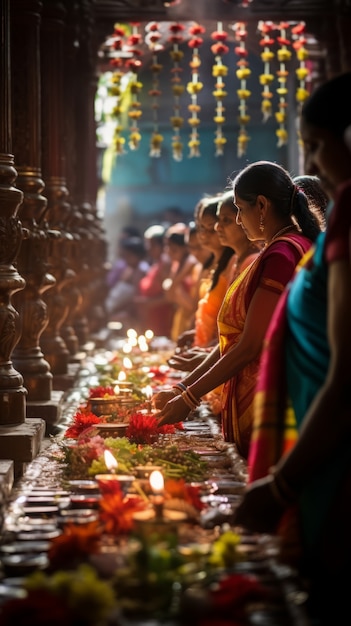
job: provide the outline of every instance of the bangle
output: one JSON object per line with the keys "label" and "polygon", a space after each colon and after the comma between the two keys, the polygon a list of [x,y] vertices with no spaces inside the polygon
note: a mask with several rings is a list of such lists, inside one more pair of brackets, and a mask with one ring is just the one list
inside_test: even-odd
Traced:
{"label": "bangle", "polygon": [[288,482],[285,478],[281,471],[278,471],[276,467],[274,466],[269,469],[269,473],[273,476],[276,484],[280,492],[286,501],[291,503],[295,502],[299,494],[290,486]]}
{"label": "bangle", "polygon": [[201,401],[196,398],[192,392],[189,387],[187,387],[186,392],[187,394],[195,405],[196,407],[200,405]]}
{"label": "bangle", "polygon": [[186,385],[181,382],[179,382],[172,388],[180,390],[182,393],[182,391],[186,391],[187,388]]}
{"label": "bangle", "polygon": [[189,408],[194,409],[198,407],[200,403],[190,391],[188,387],[186,390],[181,393],[182,398]]}

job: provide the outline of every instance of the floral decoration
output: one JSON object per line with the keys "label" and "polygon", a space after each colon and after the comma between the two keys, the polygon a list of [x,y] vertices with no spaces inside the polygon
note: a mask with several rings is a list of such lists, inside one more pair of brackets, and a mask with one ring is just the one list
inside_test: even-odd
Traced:
{"label": "floral decoration", "polygon": [[143,414],[138,412],[131,415],[126,432],[126,436],[131,443],[150,444],[156,441],[161,434],[173,434],[178,429],[182,429],[183,427],[182,423],[159,426],[158,421],[153,414]]}
{"label": "floral decoration", "polygon": [[274,27],[273,22],[260,21],[258,25],[258,29],[262,36],[260,41],[260,45],[263,49],[261,53],[261,58],[264,65],[264,71],[259,77],[260,83],[263,87],[261,109],[263,116],[263,121],[266,122],[272,114],[272,102],[273,94],[271,90],[271,86],[274,80],[274,75],[271,71],[271,63],[275,55],[271,48],[275,41],[271,34]]}
{"label": "floral decoration", "polygon": [[166,480],[165,485],[165,497],[176,498],[188,502],[192,506],[199,511],[203,509],[205,505],[203,503],[200,496],[201,496],[200,488],[197,486],[192,486],[191,484],[187,484],[185,480],[181,478],[176,480],[174,479],[170,479]]}
{"label": "floral decoration", "polygon": [[110,64],[114,69],[108,91],[111,96],[115,97],[116,101],[111,114],[116,123],[114,133],[113,141],[116,154],[120,155],[124,154],[125,139],[121,134],[123,130],[122,115],[122,106],[123,90],[121,84],[122,78],[124,74],[123,66],[124,62],[122,58],[119,54],[123,47],[124,39],[126,35],[126,31],[123,26],[116,24],[114,28],[113,41],[113,50],[116,51],[116,55],[111,59]]}
{"label": "floral decoration", "polygon": [[280,47],[277,51],[277,56],[279,63],[279,68],[276,73],[277,75],[279,86],[276,91],[279,97],[278,110],[275,114],[276,122],[277,120],[279,126],[276,132],[278,139],[278,148],[286,145],[288,138],[288,132],[286,128],[287,112],[287,97],[288,93],[287,82],[289,72],[287,68],[287,64],[291,59],[292,54],[289,48],[291,44],[290,40],[287,37],[287,30],[289,27],[289,22],[282,22],[277,25],[279,32],[277,39],[277,41]]}
{"label": "floral decoration", "polygon": [[233,27],[235,39],[238,44],[235,48],[235,53],[239,58],[236,64],[238,68],[236,71],[236,75],[240,82],[240,88],[236,91],[239,99],[239,115],[238,119],[239,125],[239,130],[237,148],[237,153],[239,158],[245,155],[249,138],[247,131],[247,126],[250,120],[250,116],[248,113],[248,107],[247,102],[251,95],[251,91],[247,87],[247,81],[251,74],[251,69],[249,68],[248,55],[248,51],[246,46],[247,32],[247,28],[245,22],[238,22]]}
{"label": "floral decoration", "polygon": [[142,66],[141,55],[142,57],[142,51],[140,47],[142,40],[142,36],[139,31],[140,23],[136,22],[131,23],[132,29],[132,33],[128,36],[126,44],[126,50],[133,56],[125,62],[125,68],[131,72],[131,79],[129,83],[129,87],[131,96],[131,101],[129,105],[128,116],[130,120],[129,148],[134,151],[139,148],[141,137],[141,135],[138,122],[142,115],[141,104],[138,98],[138,96],[143,86],[139,79],[139,72]]}
{"label": "floral decoration", "polygon": [[50,565],[50,570],[69,568],[69,564],[76,563],[99,551],[101,539],[101,526],[98,520],[84,524],[73,524],[69,523],[65,525],[61,534],[51,540],[50,547],[48,551],[48,557]]}
{"label": "floral decoration", "polygon": [[145,500],[138,496],[129,497],[128,495],[125,496],[120,488],[116,488],[113,492],[109,492],[103,493],[99,503],[99,517],[105,528],[105,532],[112,535],[118,535],[127,533],[132,530],[134,524],[133,519],[133,515],[138,511],[145,509],[146,505]]}
{"label": "floral decoration", "polygon": [[229,48],[225,43],[228,37],[228,33],[224,31],[222,22],[218,22],[217,26],[217,30],[212,33],[211,38],[216,42],[211,46],[211,50],[215,57],[215,62],[212,68],[212,75],[216,78],[215,91],[212,93],[216,101],[216,113],[213,121],[216,123],[216,129],[214,142],[216,147],[215,156],[219,156],[223,155],[223,149],[226,142],[227,141],[223,134],[222,127],[225,121],[225,108],[223,104],[223,100],[227,95],[225,88],[225,83],[224,79],[228,73],[228,67],[223,64],[223,55],[229,53]]}
{"label": "floral decoration", "polygon": [[72,423],[70,425],[66,430],[64,434],[65,438],[71,438],[75,439],[79,437],[82,433],[93,426],[101,423],[103,419],[97,416],[88,409],[87,407],[81,406],[74,414]]}
{"label": "floral decoration", "polygon": [[189,154],[189,158],[200,156],[200,137],[198,132],[198,128],[200,123],[200,119],[198,115],[201,111],[201,107],[198,103],[198,95],[203,88],[203,84],[199,79],[200,76],[199,69],[201,65],[201,61],[199,53],[199,49],[203,43],[203,38],[200,36],[205,32],[205,28],[196,22],[194,25],[189,28],[189,33],[192,38],[188,41],[188,45],[192,50],[192,58],[190,62],[191,74],[191,80],[187,85],[187,90],[191,97],[191,104],[187,107],[192,116],[187,120],[191,128],[191,134],[188,142],[188,146],[190,150]]}
{"label": "floral decoration", "polygon": [[186,27],[178,22],[172,22],[169,27],[170,34],[168,41],[173,45],[170,54],[173,65],[171,72],[172,74],[171,80],[173,97],[173,114],[170,120],[173,129],[172,148],[173,159],[176,161],[181,161],[183,157],[183,145],[180,134],[180,131],[184,123],[184,119],[181,114],[181,96],[183,95],[185,88],[181,81],[181,74],[183,70],[181,63],[185,53],[178,47],[184,40],[183,32]]}
{"label": "floral decoration", "polygon": [[149,155],[153,158],[159,158],[161,155],[161,147],[163,140],[163,136],[160,134],[158,124],[159,98],[161,94],[159,79],[159,75],[162,69],[162,65],[159,61],[158,57],[158,53],[163,50],[163,45],[160,44],[160,40],[161,36],[157,22],[150,22],[145,29],[147,33],[145,41],[152,53],[151,71],[152,73],[152,87],[149,93],[152,99],[153,123],[153,130],[150,143],[150,150]]}
{"label": "floral decoration", "polygon": [[309,55],[306,46],[306,41],[305,32],[306,26],[305,22],[301,22],[291,28],[291,32],[293,37],[293,41],[292,46],[296,52],[297,59],[299,63],[299,67],[295,70],[299,85],[296,91],[296,100],[301,107],[304,101],[308,98],[310,94],[306,84],[310,73],[307,63]]}

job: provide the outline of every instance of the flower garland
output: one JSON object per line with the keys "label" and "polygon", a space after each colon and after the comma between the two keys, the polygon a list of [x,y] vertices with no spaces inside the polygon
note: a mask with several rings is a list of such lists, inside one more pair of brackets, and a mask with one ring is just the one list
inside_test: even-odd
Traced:
{"label": "flower garland", "polygon": [[259,43],[263,50],[261,53],[261,58],[264,65],[264,72],[259,77],[260,83],[263,87],[261,109],[263,116],[263,121],[266,122],[272,114],[272,102],[273,94],[270,88],[275,76],[271,72],[271,62],[274,58],[274,53],[271,49],[271,47],[274,43],[274,38],[270,35],[275,25],[271,22],[260,21],[258,25],[258,29],[262,36],[262,37]]}
{"label": "flower garland", "polygon": [[187,106],[191,116],[188,120],[188,122],[191,127],[191,134],[188,146],[190,149],[189,158],[200,156],[200,140],[198,130],[200,120],[197,114],[201,111],[201,107],[198,103],[197,98],[199,93],[203,88],[203,83],[199,81],[199,69],[201,65],[201,60],[199,54],[199,48],[203,43],[203,39],[200,35],[205,32],[205,28],[197,23],[196,23],[188,30],[191,37],[187,45],[193,50],[190,66],[192,75],[192,80],[187,85],[187,90],[191,97],[191,104]]}
{"label": "flower garland", "polygon": [[116,122],[114,133],[113,142],[116,154],[121,155],[125,153],[124,147],[125,143],[125,139],[121,134],[123,129],[123,125],[121,119],[122,109],[121,105],[122,95],[121,81],[124,74],[121,68],[123,67],[123,62],[122,58],[118,56],[118,52],[122,50],[123,46],[123,41],[126,33],[124,28],[116,24],[114,28],[113,45],[114,50],[117,51],[117,56],[110,61],[112,67],[116,68],[111,77],[111,84],[108,89],[110,95],[116,97],[116,103],[112,111],[112,116]]}
{"label": "flower garland", "polygon": [[149,155],[153,158],[159,158],[161,155],[161,147],[163,140],[163,136],[159,133],[158,122],[159,98],[161,94],[159,82],[159,75],[163,66],[159,63],[158,54],[164,48],[159,42],[161,35],[159,31],[159,25],[155,22],[150,22],[145,28],[147,35],[145,41],[152,53],[152,63],[151,67],[152,75],[152,88],[149,92],[149,94],[152,98],[153,120],[153,132],[151,138]]}
{"label": "flower garland", "polygon": [[239,158],[245,155],[249,138],[247,131],[247,125],[250,120],[250,116],[248,115],[247,102],[248,98],[251,96],[251,92],[247,87],[247,80],[251,74],[251,70],[248,66],[248,52],[246,46],[247,33],[246,24],[242,22],[238,22],[233,27],[235,35],[235,39],[239,44],[234,50],[239,59],[237,62],[238,69],[236,71],[236,75],[240,82],[240,88],[236,91],[239,99],[239,130],[237,152]]}
{"label": "flower garland", "polygon": [[133,56],[125,62],[125,67],[131,71],[132,77],[129,85],[131,96],[131,101],[128,112],[128,116],[131,121],[129,140],[129,147],[131,150],[135,150],[139,148],[141,137],[138,121],[142,115],[141,104],[138,99],[138,95],[141,90],[143,85],[138,79],[138,74],[142,66],[142,62],[140,58],[142,54],[142,50],[138,47],[141,43],[142,37],[138,30],[140,25],[139,23],[132,23],[132,34],[128,37],[127,42],[128,50]]}
{"label": "flower garland", "polygon": [[184,41],[183,32],[185,28],[182,24],[175,22],[170,24],[169,29],[171,34],[167,41],[172,44],[172,48],[170,54],[173,64],[172,71],[171,69],[172,76],[171,80],[172,84],[172,91],[174,100],[173,109],[173,114],[170,119],[172,127],[174,133],[172,139],[172,149],[173,159],[176,161],[181,161],[183,156],[183,145],[181,140],[180,131],[184,123],[184,119],[181,115],[180,98],[184,92],[185,88],[181,81],[180,75],[183,69],[180,64],[185,53],[179,49],[179,44]]}
{"label": "flower garland", "polygon": [[296,100],[300,107],[309,96],[309,92],[306,86],[306,81],[310,75],[310,71],[306,63],[309,55],[306,46],[306,42],[305,31],[306,25],[303,21],[294,26],[291,30],[294,40],[292,45],[296,53],[297,59],[299,63],[299,67],[295,70],[299,85],[296,91]]}
{"label": "flower garland", "polygon": [[286,128],[287,112],[287,93],[288,95],[287,81],[289,73],[285,64],[290,61],[292,54],[288,48],[291,44],[286,32],[289,26],[289,22],[282,22],[277,25],[280,34],[277,38],[280,47],[277,51],[277,56],[279,63],[279,70],[276,72],[278,80],[279,86],[276,91],[279,96],[278,110],[275,115],[276,120],[280,127],[275,131],[278,138],[278,147],[281,147],[287,144],[288,138],[288,133]]}
{"label": "flower garland", "polygon": [[214,141],[216,148],[215,156],[219,156],[223,155],[223,148],[227,140],[223,135],[222,126],[225,121],[225,109],[223,105],[223,98],[227,96],[227,92],[225,90],[225,83],[223,79],[228,75],[228,67],[224,65],[222,59],[223,55],[228,53],[229,49],[225,42],[229,36],[223,29],[222,21],[217,23],[217,30],[212,33],[211,37],[216,43],[211,46],[211,50],[215,57],[215,63],[212,69],[212,75],[216,78],[215,91],[212,93],[216,100],[216,112],[214,120],[217,126]]}

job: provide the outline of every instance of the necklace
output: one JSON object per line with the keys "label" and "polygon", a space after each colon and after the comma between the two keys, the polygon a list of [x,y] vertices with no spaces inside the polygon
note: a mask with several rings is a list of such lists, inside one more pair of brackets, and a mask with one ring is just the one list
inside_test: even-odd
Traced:
{"label": "necklace", "polygon": [[292,224],[291,224],[287,226],[278,231],[271,239],[272,242],[274,240],[283,234],[284,233],[289,231],[290,230],[295,229],[295,226]]}

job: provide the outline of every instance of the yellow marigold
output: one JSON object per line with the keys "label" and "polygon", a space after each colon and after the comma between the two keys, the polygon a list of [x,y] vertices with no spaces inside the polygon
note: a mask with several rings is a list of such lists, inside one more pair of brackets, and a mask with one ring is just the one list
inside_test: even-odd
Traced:
{"label": "yellow marigold", "polygon": [[143,85],[140,81],[130,82],[130,87],[131,93],[137,93],[139,92]]}
{"label": "yellow marigold", "polygon": [[171,124],[173,128],[181,128],[184,122],[184,118],[179,116],[172,116],[170,119]]}
{"label": "yellow marigold", "polygon": [[284,48],[277,50],[277,55],[279,62],[285,62],[290,60],[292,55],[291,51],[285,48]]}
{"label": "yellow marigold", "polygon": [[307,50],[305,48],[301,47],[301,48],[297,50],[297,58],[299,61],[303,61],[307,59],[308,59],[309,54]]}
{"label": "yellow marigold", "polygon": [[259,80],[261,85],[268,85],[272,83],[274,79],[274,75],[273,74],[269,74],[265,73],[259,76]]}
{"label": "yellow marigold", "polygon": [[303,102],[309,97],[309,93],[306,89],[299,87],[296,91],[296,100],[299,102]]}
{"label": "yellow marigold", "polygon": [[286,119],[286,113],[280,111],[275,113],[275,117],[278,123],[284,123]]}
{"label": "yellow marigold", "polygon": [[175,85],[171,85],[173,86],[171,87],[173,95],[178,96],[182,95],[185,89],[184,85],[176,84]]}
{"label": "yellow marigold", "polygon": [[189,125],[193,127],[197,126],[201,123],[200,122],[199,118],[189,118],[188,121]]}
{"label": "yellow marigold", "polygon": [[162,64],[158,63],[153,63],[151,67],[152,72],[160,72],[162,70],[163,66]]}
{"label": "yellow marigold", "polygon": [[191,104],[187,107],[190,112],[195,112],[197,113],[201,111],[201,106],[197,104]]}
{"label": "yellow marigold", "polygon": [[215,116],[213,119],[213,121],[217,124],[223,124],[225,122],[226,118],[223,116]]}
{"label": "yellow marigold", "polygon": [[157,133],[154,133],[151,138],[151,141],[152,145],[156,146],[162,143],[162,142],[164,138],[161,134]]}
{"label": "yellow marigold", "polygon": [[286,88],[281,87],[276,90],[277,92],[277,94],[282,95],[287,95],[288,91],[288,89]]}
{"label": "yellow marigold", "polygon": [[121,114],[122,110],[120,106],[115,106],[112,110],[112,115],[115,116],[119,116]]}
{"label": "yellow marigold", "polygon": [[178,62],[181,61],[184,55],[184,52],[180,50],[171,50],[170,52],[170,56],[174,62]]}
{"label": "yellow marigold", "polygon": [[130,135],[129,139],[134,142],[139,142],[141,139],[141,134],[139,132],[135,131],[133,131]]}
{"label": "yellow marigold", "polygon": [[269,91],[265,91],[261,92],[261,94],[262,98],[267,99],[269,98],[273,98],[273,93]]}
{"label": "yellow marigold", "polygon": [[141,102],[136,100],[133,100],[130,104],[130,108],[136,109],[141,108]]}
{"label": "yellow marigold", "polygon": [[274,53],[270,50],[264,50],[260,55],[263,62],[267,62],[271,61],[274,57]]}
{"label": "yellow marigold", "polygon": [[200,145],[200,141],[197,139],[191,139],[188,143],[188,147],[192,148],[194,147],[198,147]]}
{"label": "yellow marigold", "polygon": [[117,83],[119,84],[123,75],[123,73],[121,72],[114,72],[111,79],[112,83]]}
{"label": "yellow marigold", "polygon": [[309,69],[305,67],[300,67],[300,68],[295,69],[298,80],[304,80],[309,74]]}
{"label": "yellow marigold", "polygon": [[173,141],[172,144],[172,148],[175,150],[181,150],[183,146],[182,142],[178,141]]}
{"label": "yellow marigold", "polygon": [[214,143],[217,145],[225,145],[223,144],[227,143],[227,139],[225,137],[221,136],[214,139]]}
{"label": "yellow marigold", "polygon": [[189,82],[187,85],[187,90],[189,94],[194,95],[200,92],[203,88],[203,83],[199,82],[193,83],[195,82]]}
{"label": "yellow marigold", "polygon": [[270,100],[266,99],[264,99],[261,104],[261,111],[265,113],[269,113],[272,109],[272,104]]}
{"label": "yellow marigold", "polygon": [[125,143],[125,138],[121,137],[116,137],[115,140],[115,144],[118,145],[124,145]]}
{"label": "yellow marigold", "polygon": [[139,119],[142,115],[142,111],[140,110],[131,110],[133,111],[128,111],[128,114],[129,118],[134,119]]}
{"label": "yellow marigold", "polygon": [[121,88],[117,85],[109,88],[109,92],[111,96],[116,96],[116,97],[120,96],[121,92]]}
{"label": "yellow marigold", "polygon": [[239,80],[245,79],[249,77],[251,75],[251,71],[249,68],[245,67],[241,68],[240,67],[237,71],[236,69],[236,75]]}
{"label": "yellow marigold", "polygon": [[278,76],[278,81],[281,85],[285,85],[287,81],[287,78],[284,76],[280,76],[279,78]]}
{"label": "yellow marigold", "polygon": [[190,68],[193,69],[198,69],[201,65],[201,60],[199,56],[194,56],[189,64]]}
{"label": "yellow marigold", "polygon": [[252,92],[250,90],[244,89],[238,89],[237,92],[238,97],[240,100],[244,100],[248,99],[251,95]]}
{"label": "yellow marigold", "polygon": [[249,115],[240,115],[238,118],[239,123],[244,125],[248,123],[250,123],[249,122],[251,118]]}
{"label": "yellow marigold", "polygon": [[228,94],[225,90],[221,89],[217,89],[211,93],[216,98],[221,99],[227,96]]}
{"label": "yellow marigold", "polygon": [[116,137],[118,134],[118,133],[122,132],[123,128],[123,126],[119,124],[117,126],[116,124],[115,131]]}
{"label": "yellow marigold", "polygon": [[276,134],[279,140],[282,142],[286,143],[286,142],[288,138],[288,133],[286,129],[281,129],[281,128],[276,130]]}
{"label": "yellow marigold", "polygon": [[227,76],[228,72],[228,67],[224,65],[220,64],[222,65],[216,64],[218,65],[214,65],[212,69],[212,76],[217,77],[223,77]]}

